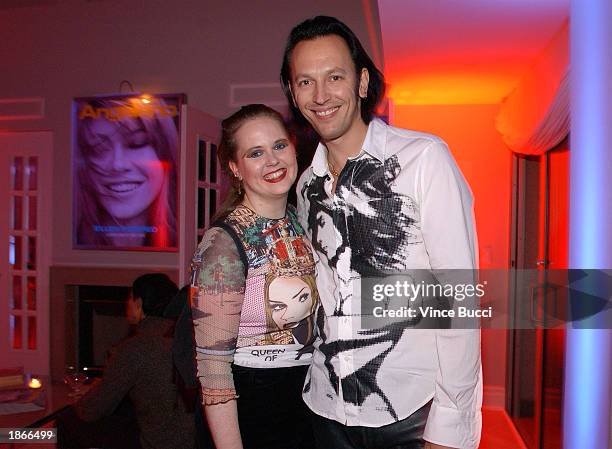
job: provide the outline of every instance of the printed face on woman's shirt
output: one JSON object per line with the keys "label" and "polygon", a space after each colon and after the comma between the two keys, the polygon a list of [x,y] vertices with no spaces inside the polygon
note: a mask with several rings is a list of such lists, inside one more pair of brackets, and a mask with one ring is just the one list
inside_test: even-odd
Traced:
{"label": "printed face on woman's shirt", "polygon": [[278,277],[271,282],[269,286],[269,306],[272,312],[272,319],[280,330],[291,329],[297,327],[302,320],[312,314],[313,302],[312,291],[308,284],[298,277]]}

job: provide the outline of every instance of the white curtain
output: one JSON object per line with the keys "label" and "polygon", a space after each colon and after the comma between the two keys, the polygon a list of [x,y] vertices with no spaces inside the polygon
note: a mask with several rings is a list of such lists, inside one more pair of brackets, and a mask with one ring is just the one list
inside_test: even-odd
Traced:
{"label": "white curtain", "polygon": [[503,100],[496,122],[496,128],[502,135],[503,139],[512,151],[524,154],[541,154],[553,148],[565,138],[569,131],[569,99],[570,95],[569,80],[569,24],[566,22],[539,57],[530,70],[508,97]]}

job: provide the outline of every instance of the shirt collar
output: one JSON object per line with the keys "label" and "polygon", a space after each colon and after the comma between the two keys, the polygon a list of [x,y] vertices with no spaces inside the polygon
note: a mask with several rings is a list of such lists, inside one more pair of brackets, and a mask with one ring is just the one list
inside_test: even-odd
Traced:
{"label": "shirt collar", "polygon": [[[352,159],[360,158],[364,152],[368,154],[382,162],[387,158],[397,152],[400,148],[387,148],[387,131],[388,125],[379,118],[373,118],[369,124],[367,132],[360,153]],[[327,148],[324,144],[320,142],[315,152],[312,162],[313,174],[320,177],[330,174],[327,162]]]}

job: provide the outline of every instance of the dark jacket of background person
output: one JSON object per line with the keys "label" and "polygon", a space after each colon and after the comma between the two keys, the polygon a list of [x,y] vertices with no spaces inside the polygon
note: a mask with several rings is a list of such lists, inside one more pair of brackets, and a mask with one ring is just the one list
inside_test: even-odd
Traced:
{"label": "dark jacket of background person", "polygon": [[182,288],[176,298],[169,304],[164,313],[168,317],[174,317],[180,304],[182,308],[176,320],[172,350],[175,372],[175,379],[182,397],[189,411],[193,411],[195,416],[197,449],[213,449],[214,445],[202,409],[200,396],[200,387],[194,355],[195,348],[191,308],[189,302],[189,285]]}
{"label": "dark jacket of background person", "polygon": [[102,381],[90,390],[76,405],[77,413],[84,421],[93,421],[111,414],[124,397],[128,396],[132,402],[140,429],[140,439],[142,447],[146,449],[184,449],[193,448],[195,444],[195,435],[194,414],[188,413],[173,381],[172,344],[172,321],[157,316],[148,316],[138,324],[135,334],[121,343],[106,369]]}

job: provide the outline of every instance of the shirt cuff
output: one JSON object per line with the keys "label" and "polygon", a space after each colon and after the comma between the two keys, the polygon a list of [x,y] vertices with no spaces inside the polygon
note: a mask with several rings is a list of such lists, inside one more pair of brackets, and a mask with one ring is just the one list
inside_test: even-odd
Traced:
{"label": "shirt cuff", "polygon": [[463,411],[438,405],[433,401],[426,424],[423,438],[427,441],[432,443],[455,448],[466,449],[477,449],[479,445],[482,425],[482,416],[480,411]]}
{"label": "shirt cuff", "polygon": [[203,405],[215,405],[228,402],[239,398],[234,388],[220,390],[216,389],[202,388],[202,393]]}

